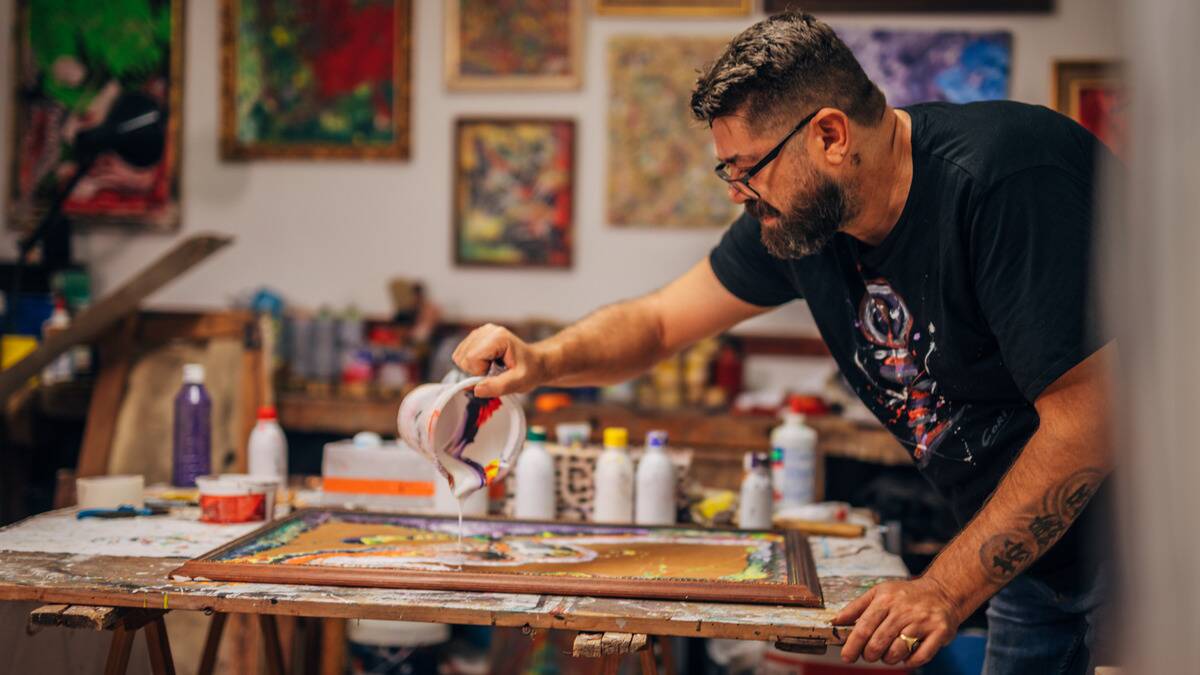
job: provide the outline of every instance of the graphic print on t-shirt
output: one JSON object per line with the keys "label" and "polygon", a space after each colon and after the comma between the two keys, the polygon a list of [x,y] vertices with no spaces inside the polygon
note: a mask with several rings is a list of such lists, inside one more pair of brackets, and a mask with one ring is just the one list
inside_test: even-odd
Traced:
{"label": "graphic print on t-shirt", "polygon": [[906,303],[886,279],[876,278],[865,282],[865,292],[860,303],[856,323],[865,342],[858,345],[854,360],[869,382],[868,391],[859,393],[870,406],[874,402],[875,413],[901,441],[911,448],[912,455],[920,466],[924,467],[935,454],[948,459],[973,462],[969,447],[964,444],[950,444],[959,450],[951,455],[938,451],[948,434],[953,432],[965,406],[953,404],[937,393],[937,383],[928,370],[929,357],[936,351],[935,326],[930,322],[924,337],[920,331],[914,332],[914,318]]}

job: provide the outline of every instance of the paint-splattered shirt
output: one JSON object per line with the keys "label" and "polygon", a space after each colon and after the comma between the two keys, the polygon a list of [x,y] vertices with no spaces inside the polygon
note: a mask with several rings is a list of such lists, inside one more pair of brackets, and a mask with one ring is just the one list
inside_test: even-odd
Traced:
{"label": "paint-splattered shirt", "polygon": [[[774,306],[804,297],[819,329],[848,383],[877,417],[907,448],[920,470],[947,499],[961,524],[978,510],[1039,425],[1033,402],[1046,387],[1101,346],[1089,328],[1089,271],[1096,158],[1102,147],[1078,124],[1045,108],[1010,102],[964,104],[923,104],[904,108],[912,116],[913,176],[910,192],[897,224],[880,244],[871,248],[840,232],[820,253],[795,260],[774,259],[761,243],[759,223],[747,214],[737,220],[710,256],[715,274],[725,287],[741,299],[759,306]],[[1102,507],[1098,502],[1031,571],[1058,588],[1072,589],[1079,580],[1087,531],[1095,529]]]}

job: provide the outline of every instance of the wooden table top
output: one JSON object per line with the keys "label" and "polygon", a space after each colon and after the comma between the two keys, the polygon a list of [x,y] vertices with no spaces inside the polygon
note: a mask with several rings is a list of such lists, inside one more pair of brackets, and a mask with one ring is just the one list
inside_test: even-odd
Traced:
{"label": "wooden table top", "polygon": [[821,610],[779,606],[520,594],[476,593],[172,580],[167,575],[181,563],[253,528],[246,526],[210,526],[197,523],[195,509],[183,509],[166,516],[109,520],[75,520],[72,509],[42,514],[0,530],[0,600],[340,618],[382,619],[588,631],[643,632],[651,635],[776,640],[783,638],[818,638],[839,645],[847,632],[831,626],[831,618],[851,599],[877,582],[907,575],[900,558],[883,551],[878,530],[870,529],[864,538],[809,537],[827,606]]}

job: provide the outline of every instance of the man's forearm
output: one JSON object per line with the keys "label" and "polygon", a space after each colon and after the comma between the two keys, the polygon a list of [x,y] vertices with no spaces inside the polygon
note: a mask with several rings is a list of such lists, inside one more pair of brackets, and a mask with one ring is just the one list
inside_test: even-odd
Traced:
{"label": "man's forearm", "polygon": [[561,386],[599,386],[622,382],[645,371],[668,354],[663,338],[661,323],[648,298],[640,298],[603,307],[548,339],[536,344],[545,356],[547,372],[552,376],[549,384]]}
{"label": "man's forearm", "polygon": [[967,616],[1054,545],[1081,513],[1112,468],[1106,419],[1107,403],[1099,387],[1082,387],[1064,392],[1066,399],[1055,404],[1051,410],[1039,410],[1041,425],[979,513],[943,551],[922,576],[937,584]]}

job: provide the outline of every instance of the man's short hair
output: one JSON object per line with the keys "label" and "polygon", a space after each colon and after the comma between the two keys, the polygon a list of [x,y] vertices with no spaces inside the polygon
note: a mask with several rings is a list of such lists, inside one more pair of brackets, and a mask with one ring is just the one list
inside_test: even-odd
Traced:
{"label": "man's short hair", "polygon": [[751,26],[735,37],[720,56],[701,74],[692,93],[691,108],[696,119],[711,124],[716,117],[740,113],[756,131],[794,123],[794,119],[822,107],[838,108],[859,125],[872,126],[881,120],[886,104],[884,95],[867,76],[851,51],[829,25],[806,13],[786,12],[769,17]]}

